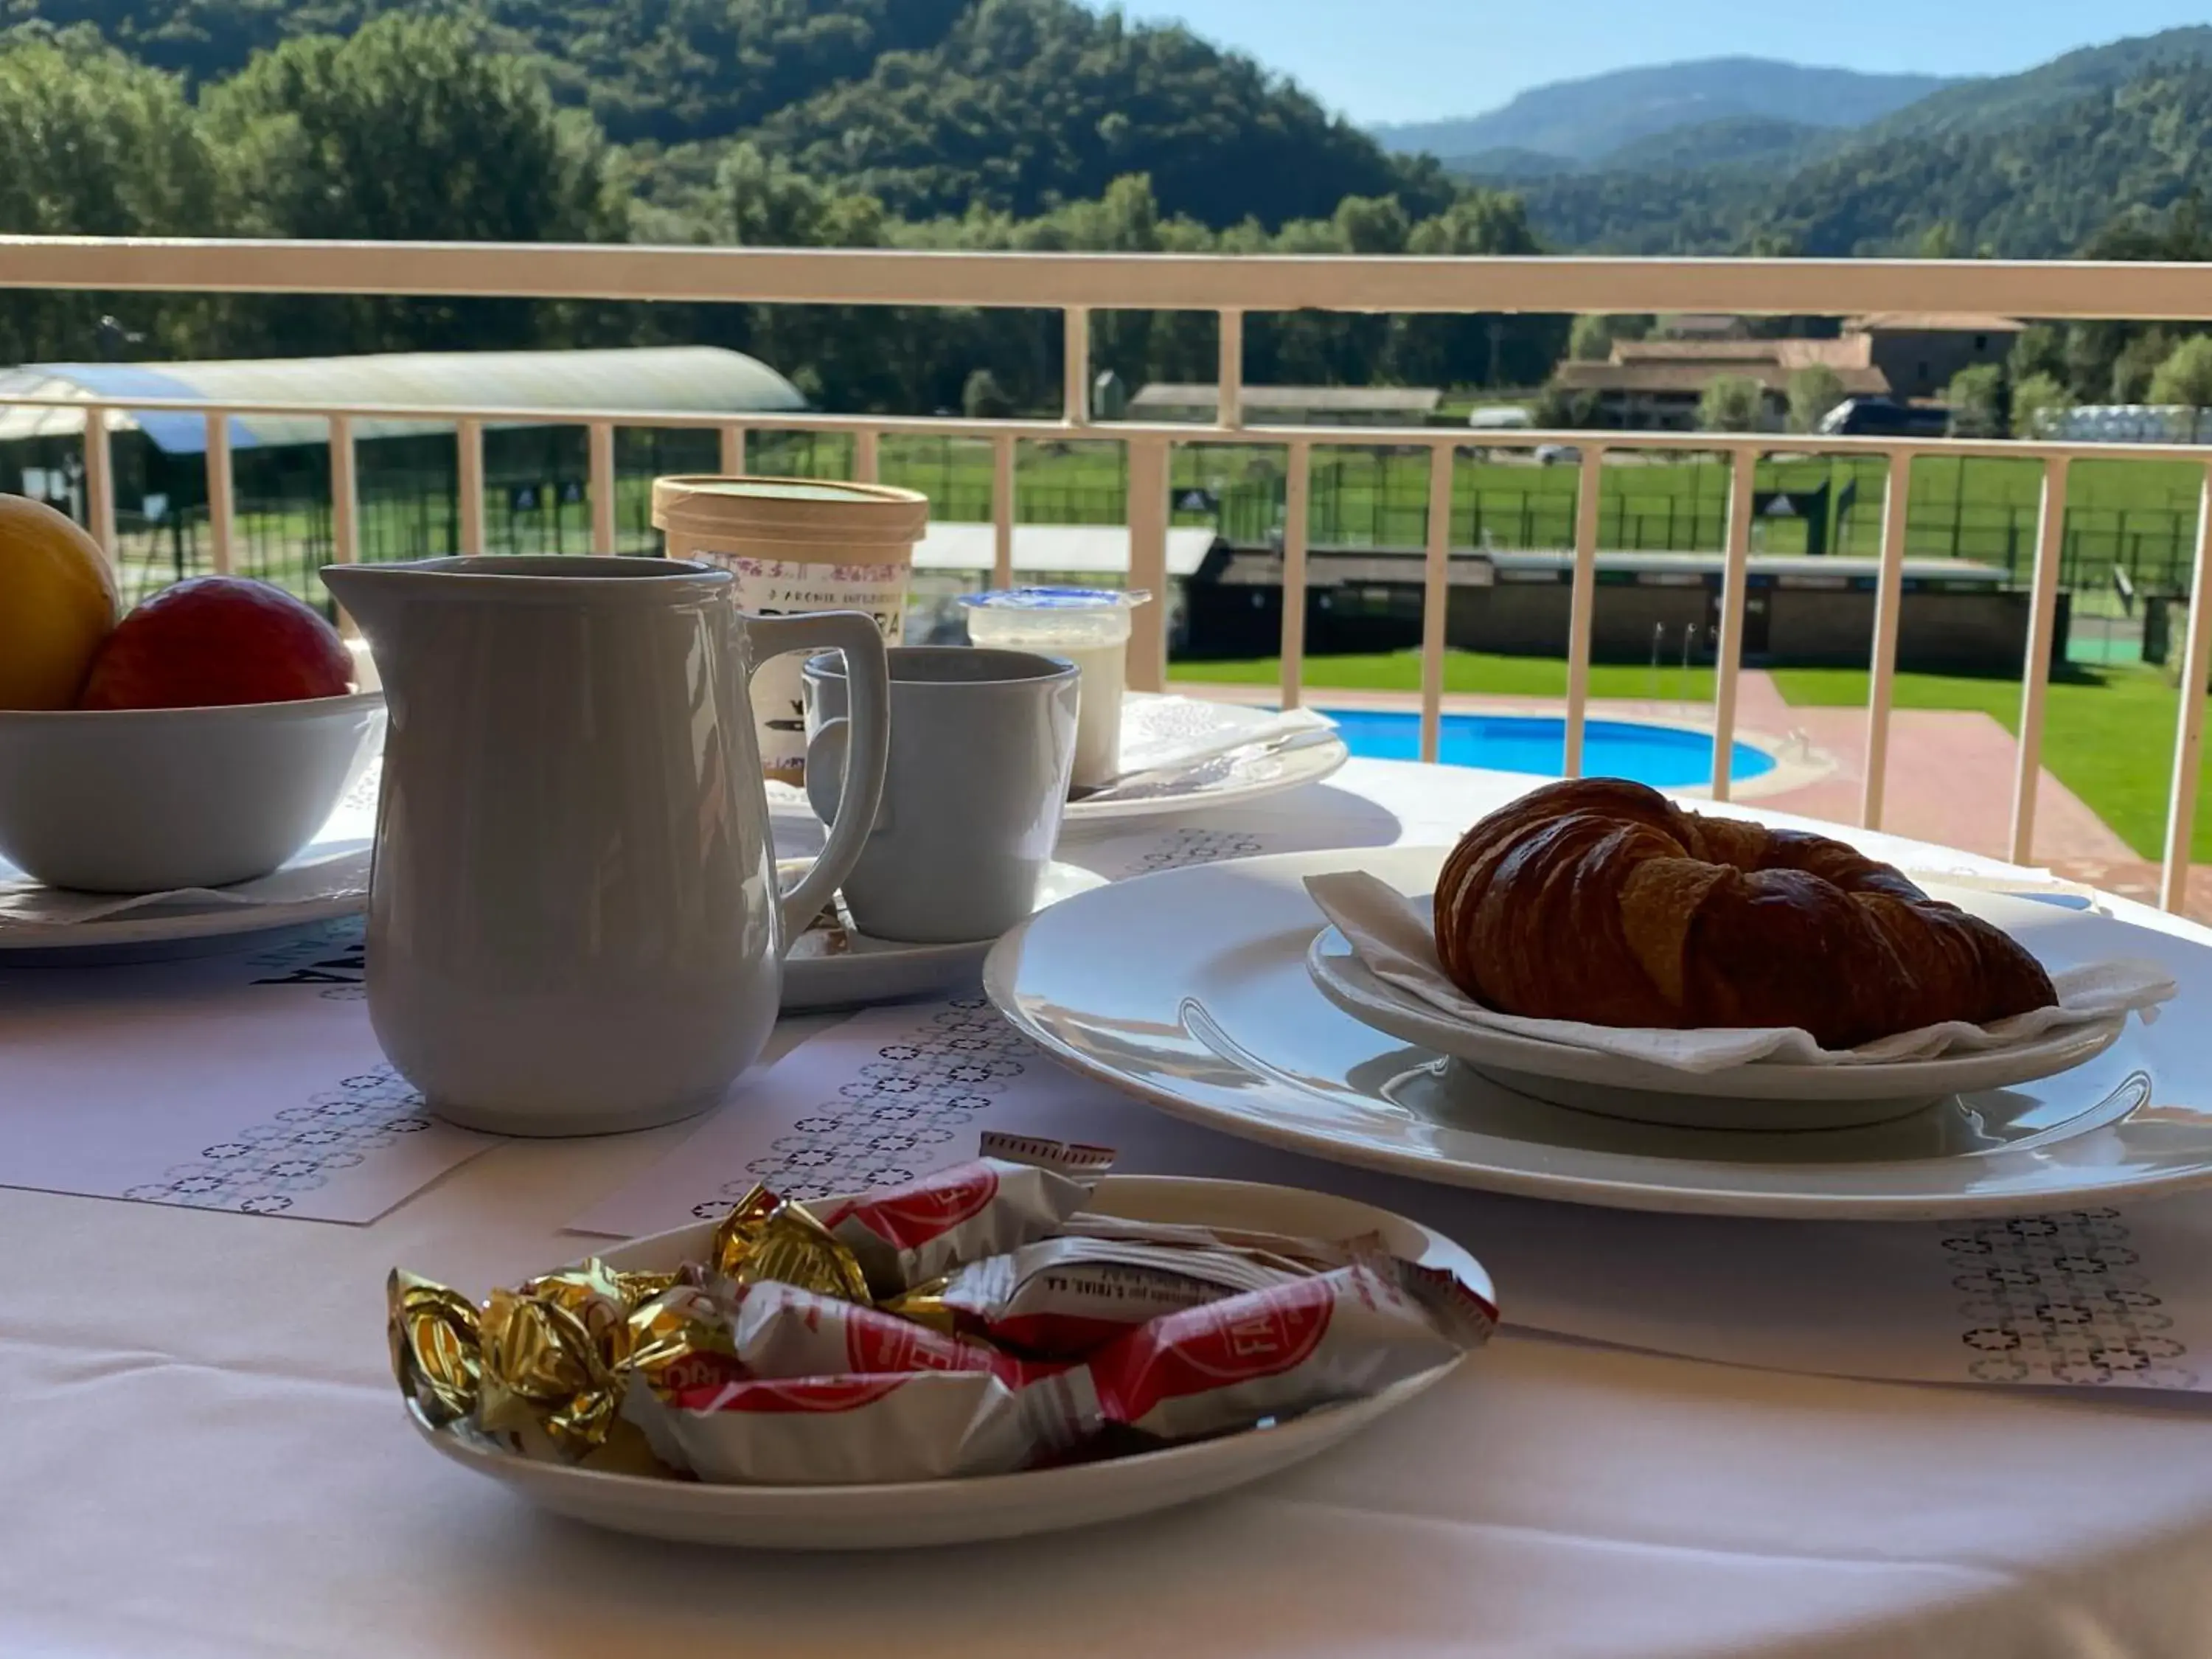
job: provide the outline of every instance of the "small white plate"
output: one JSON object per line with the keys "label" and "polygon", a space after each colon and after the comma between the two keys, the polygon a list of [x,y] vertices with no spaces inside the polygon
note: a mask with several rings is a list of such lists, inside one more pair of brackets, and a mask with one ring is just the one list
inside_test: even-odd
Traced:
{"label": "small white plate", "polygon": [[18,914],[0,914],[0,961],[12,966],[49,962],[114,959],[189,954],[195,943],[219,950],[240,936],[279,931],[359,914],[366,909],[371,872],[377,769],[373,763],[309,845],[272,874],[224,890],[228,897],[196,897],[149,905],[90,921],[43,922],[35,920],[39,887],[4,860],[0,860],[0,886],[25,896]]}
{"label": "small white plate", "polygon": [[[434,1449],[467,1468],[501,1481],[540,1508],[614,1530],[683,1541],[774,1550],[868,1550],[939,1546],[1069,1528],[1146,1513],[1223,1492],[1310,1459],[1417,1396],[1455,1369],[1448,1364],[1369,1399],[1316,1411],[1267,1428],[1127,1457],[1018,1474],[891,1485],[802,1486],[726,1486],[592,1472],[526,1460],[481,1442],[432,1428],[410,1407],[410,1420]],[[1487,1274],[1468,1253],[1440,1234],[1401,1217],[1328,1194],[1272,1186],[1202,1180],[1110,1176],[1091,1206],[1097,1212],[1148,1221],[1204,1224],[1331,1238],[1379,1232],[1395,1254],[1451,1271],[1495,1303]],[[713,1224],[702,1224],[606,1249],[602,1257],[619,1268],[667,1270],[704,1252]]]}
{"label": "small white plate", "polygon": [[[1832,1129],[1889,1121],[1924,1109],[1948,1097],[2034,1081],[2077,1066],[2111,1048],[2125,1029],[2124,1016],[2051,1030],[2006,1048],[1884,1064],[1820,1066],[1766,1060],[1703,1074],[1454,1021],[1370,971],[1337,927],[1327,927],[1308,948],[1307,966],[1316,985],[1330,1002],[1370,1027],[1466,1064],[1516,1091],[1552,1103],[1638,1121],[1706,1129]],[[1930,893],[2007,927],[2022,920],[2015,908],[2035,902],[2002,895],[1929,885]]]}
{"label": "small white plate", "polygon": [[[1278,749],[1255,745],[1201,762],[1186,772],[1130,787],[1100,799],[1071,800],[1062,822],[1073,830],[1108,822],[1123,828],[1133,822],[1178,817],[1190,812],[1238,805],[1325,780],[1346,764],[1350,752],[1340,737],[1316,731]],[[1124,750],[1137,738],[1157,739],[1170,737],[1211,744],[1244,730],[1257,732],[1277,717],[1262,708],[1179,696],[1130,693],[1124,697]]]}
{"label": "small white plate", "polygon": [[[784,963],[781,1007],[787,1014],[854,1007],[938,993],[974,984],[994,939],[950,944],[919,944],[878,939],[851,927],[841,904],[833,915],[827,911],[793,945]],[[1036,904],[1038,909],[1106,884],[1104,878],[1077,866],[1056,862],[1048,866],[1040,880]],[[811,860],[780,861],[779,871],[787,884],[808,868]]]}
{"label": "small white plate", "polygon": [[1431,1181],[1621,1208],[1805,1218],[1942,1219],[1973,1214],[2017,1215],[2128,1201],[2212,1182],[2212,1050],[2199,1009],[2212,1005],[2212,951],[2190,933],[2165,933],[2075,908],[1976,893],[1975,908],[2002,904],[2009,930],[2054,969],[2124,957],[2155,961],[2179,983],[2179,996],[2153,1024],[2134,1019],[2103,1053],[2046,1079],[1953,1097],[1888,1123],[1825,1130],[1717,1131],[1629,1121],[1545,1102],[1380,1031],[1332,1006],[1314,985],[1305,958],[1322,918],[1303,888],[1306,876],[1359,866],[1413,895],[1433,889],[1437,852],[1389,849],[1277,855],[1159,872],[1071,900],[1012,929],[985,964],[985,990],[1018,1029],[1071,1067],[1202,1125],[1316,1157]]}

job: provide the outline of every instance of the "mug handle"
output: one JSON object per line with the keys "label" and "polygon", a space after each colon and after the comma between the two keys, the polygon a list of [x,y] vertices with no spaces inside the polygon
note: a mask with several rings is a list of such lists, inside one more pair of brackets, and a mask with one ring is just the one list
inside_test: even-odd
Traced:
{"label": "mug handle", "polygon": [[841,800],[821,853],[808,872],[780,897],[782,945],[785,952],[826,905],[857,864],[875,826],[886,780],[890,714],[888,659],[881,634],[874,619],[862,612],[823,612],[777,617],[742,613],[742,625],[750,646],[751,672],[773,658],[799,651],[837,650],[846,664],[852,731],[844,749]]}

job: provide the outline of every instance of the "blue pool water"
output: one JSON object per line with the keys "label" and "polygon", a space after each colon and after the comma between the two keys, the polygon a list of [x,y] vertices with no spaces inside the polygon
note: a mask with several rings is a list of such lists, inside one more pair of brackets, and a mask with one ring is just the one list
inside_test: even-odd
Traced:
{"label": "blue pool water", "polygon": [[[1585,723],[1584,775],[1625,777],[1662,787],[1694,787],[1711,783],[1713,744],[1710,735],[1651,725],[1594,720]],[[1439,757],[1444,763],[1556,776],[1565,769],[1565,721],[1559,718],[1449,714],[1443,716]],[[1419,758],[1419,716],[1414,713],[1326,708],[1353,755],[1409,761]],[[1775,759],[1762,750],[1738,741],[1733,746],[1733,778],[1740,782],[1773,770]]]}

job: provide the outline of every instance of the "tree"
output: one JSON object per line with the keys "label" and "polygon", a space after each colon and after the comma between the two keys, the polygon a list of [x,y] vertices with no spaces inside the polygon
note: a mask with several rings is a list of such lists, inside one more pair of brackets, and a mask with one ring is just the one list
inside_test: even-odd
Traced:
{"label": "tree", "polygon": [[[221,165],[177,79],[131,62],[87,29],[17,33],[0,46],[0,231],[20,234],[123,235],[222,234],[230,228],[231,210]],[[210,301],[145,295],[98,295],[33,290],[12,295],[0,309],[0,349],[9,361],[100,356],[95,332],[100,317],[112,309],[149,339],[149,356],[173,352],[212,309]]]}
{"label": "tree", "polygon": [[1817,429],[1820,419],[1844,398],[1844,389],[1840,377],[1833,368],[1825,364],[1811,364],[1796,370],[1790,378],[1788,393],[1791,430],[1808,434]]}
{"label": "tree", "polygon": [[[256,58],[240,76],[211,90],[207,117],[234,169],[244,228],[265,235],[348,239],[526,241],[616,240],[623,232],[623,216],[609,190],[604,142],[587,117],[556,110],[543,76],[520,59],[489,50],[478,27],[462,20],[387,13],[347,38],[302,35]],[[550,321],[563,313],[525,301],[357,301],[337,302],[350,349],[539,344]],[[332,306],[291,301],[256,307],[272,332],[264,349],[331,349]]]}
{"label": "tree", "polygon": [[2183,405],[2191,410],[2193,442],[2203,410],[2212,405],[2212,336],[2197,335],[2181,341],[2159,367],[2150,383],[2149,401],[2154,404]]}
{"label": "tree", "polygon": [[2074,401],[2062,380],[2049,373],[2035,373],[2014,383],[2011,401],[2011,428],[2014,437],[2032,440],[2047,435],[2046,428],[2074,406]]}
{"label": "tree", "polygon": [[1013,405],[990,368],[979,366],[969,374],[963,387],[962,403],[963,413],[969,419],[1006,419],[1013,414]]}
{"label": "tree", "polygon": [[2107,396],[2113,404],[2138,404],[2149,399],[2155,374],[2175,349],[2175,337],[2163,328],[2154,326],[2145,331],[2128,337],[2112,360]]}
{"label": "tree", "polygon": [[2008,375],[2016,387],[2038,375],[2062,382],[2067,375],[2065,337],[2061,330],[2046,324],[2036,324],[2023,330],[2016,338],[2008,358]]}
{"label": "tree", "polygon": [[1547,429],[1569,429],[1587,428],[1595,425],[1600,404],[1596,394],[1588,391],[1571,392],[1556,385],[1547,386],[1530,405],[1530,419],[1537,428]]}
{"label": "tree", "polygon": [[1747,432],[1761,429],[1765,424],[1765,393],[1759,382],[1747,376],[1720,375],[1708,382],[1700,396],[1696,419],[1700,430],[1717,432]]}
{"label": "tree", "polygon": [[1950,409],[1950,428],[1953,434],[1964,437],[1989,437],[1999,435],[2007,430],[2005,381],[2002,367],[1994,363],[1973,366],[1958,372],[1949,383],[1946,398]]}

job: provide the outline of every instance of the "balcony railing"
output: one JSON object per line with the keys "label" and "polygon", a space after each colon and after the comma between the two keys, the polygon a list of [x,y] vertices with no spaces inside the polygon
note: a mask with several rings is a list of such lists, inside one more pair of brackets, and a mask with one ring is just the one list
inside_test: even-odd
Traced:
{"label": "balcony railing", "polygon": [[[1440,428],[1246,427],[1242,415],[1244,319],[1248,313],[1704,313],[1827,316],[1888,311],[1996,313],[2039,319],[2212,320],[2212,270],[2191,264],[2073,263],[1256,257],[921,252],[0,237],[0,288],[1026,308],[1064,316],[1064,404],[1060,420],[784,414],[745,418],[635,409],[562,410],[226,403],[136,398],[117,404],[0,395],[0,402],[83,410],[86,516],[104,547],[117,545],[109,418],[124,409],[204,413],[211,556],[218,571],[233,567],[235,514],[228,416],[294,413],[328,418],[333,556],[349,561],[361,550],[356,423],[389,417],[453,422],[458,438],[459,547],[481,552],[485,544],[483,433],[487,422],[581,425],[587,430],[592,547],[616,548],[616,431],[626,428],[715,429],[725,470],[744,470],[750,429],[850,434],[855,477],[873,479],[885,435],[967,437],[991,444],[997,580],[1012,580],[1017,446],[1029,441],[1111,442],[1126,447],[1132,586],[1165,592],[1170,453],[1176,446],[1273,446],[1286,453],[1280,696],[1294,706],[1303,692],[1310,482],[1316,446],[1400,446],[1428,451],[1430,480],[1423,589],[1421,754],[1437,755],[1445,677],[1453,461],[1461,448],[1579,447],[1567,654],[1565,771],[1582,770],[1604,464],[1608,454],[1671,450],[1724,455],[1730,467],[1714,696],[1714,798],[1729,799],[1758,461],[1773,453],[1875,456],[1887,468],[1860,821],[1882,825],[1912,461],[1924,456],[2032,460],[2043,469],[2008,842],[2015,862],[2031,860],[2071,463],[2096,457],[2188,462],[2205,471],[2189,592],[2212,592],[2212,466],[2203,447],[1635,432],[1498,432]],[[1219,416],[1212,426],[1096,422],[1089,407],[1091,313],[1115,309],[1210,311],[1219,319]],[[2194,822],[2212,641],[2211,607],[2190,605],[2160,897],[2170,910],[2182,907]],[[1129,678],[1141,690],[1166,681],[1164,610],[1139,610]]]}

